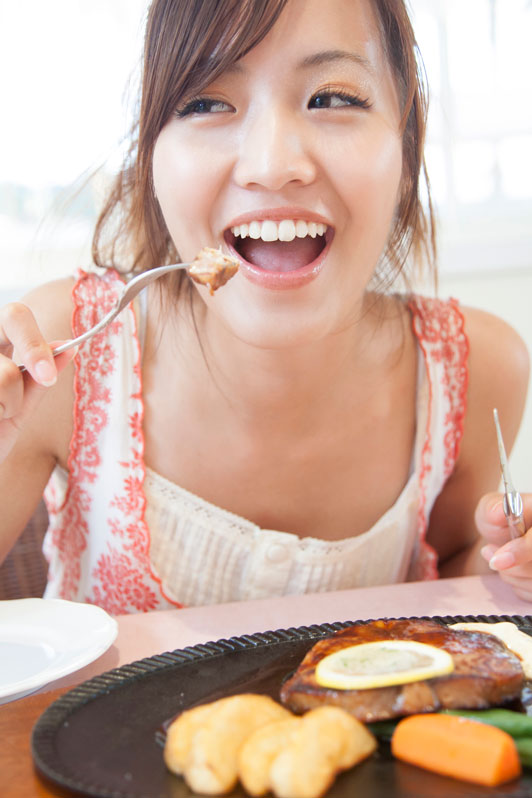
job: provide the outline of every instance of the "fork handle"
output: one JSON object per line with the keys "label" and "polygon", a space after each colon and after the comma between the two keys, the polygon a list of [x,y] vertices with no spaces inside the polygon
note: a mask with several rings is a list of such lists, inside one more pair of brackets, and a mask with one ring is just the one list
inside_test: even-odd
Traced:
{"label": "fork handle", "polygon": [[71,339],[56,347],[52,351],[52,355],[55,357],[63,352],[81,344],[82,343],[95,335],[108,325],[123,308],[114,307],[95,325],[85,332],[75,338]]}
{"label": "fork handle", "polygon": [[[106,327],[121,310],[114,307],[99,322],[84,333],[59,345],[52,350],[52,354],[54,358],[58,355],[70,349],[79,345],[96,334],[102,329]],[[22,373],[26,372],[27,370],[26,366],[20,365],[18,370]]]}
{"label": "fork handle", "polygon": [[[54,357],[84,342],[102,330],[120,313],[131,303],[141,290],[160,277],[173,271],[189,268],[191,262],[170,264],[151,269],[141,273],[124,285],[122,291],[113,307],[98,323],[82,334],[65,342],[51,351]],[[21,364],[18,371],[26,372],[27,368]]]}
{"label": "fork handle", "polygon": [[523,513],[523,504],[521,494],[515,491],[505,490],[503,498],[503,507],[507,522],[511,535],[511,540],[523,536],[526,532],[526,526]]}

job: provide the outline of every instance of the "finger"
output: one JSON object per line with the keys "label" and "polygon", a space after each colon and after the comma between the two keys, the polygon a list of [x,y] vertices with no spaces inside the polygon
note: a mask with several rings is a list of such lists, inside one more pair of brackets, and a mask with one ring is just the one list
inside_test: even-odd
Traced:
{"label": "finger", "polygon": [[[482,537],[484,537],[488,543],[493,543],[500,547],[511,538],[511,534],[506,517],[504,513],[503,495],[499,493],[490,493],[482,497],[477,506],[475,513],[475,520],[477,528]],[[527,526],[532,525],[532,494],[522,494],[525,522]]]}
{"label": "finger", "polygon": [[55,383],[57,378],[57,368],[49,345],[43,337],[32,312],[27,306],[19,302],[14,302],[3,307],[0,312],[0,346],[16,349],[18,359],[26,368],[36,382],[48,388]]}
{"label": "finger", "polygon": [[481,498],[475,511],[475,522],[480,535],[485,538],[488,543],[492,543],[498,546],[502,545],[510,538],[510,533],[503,507],[503,498],[502,494],[493,492],[485,495]]}
{"label": "finger", "polygon": [[[62,372],[67,365],[74,359],[78,352],[80,346],[75,346],[56,356],[53,357],[58,374]],[[50,341],[50,347],[52,350],[67,342],[63,340]]]}
{"label": "finger", "polygon": [[512,568],[528,566],[532,576],[532,528],[526,534],[518,538],[512,540],[499,547],[491,556],[489,560],[489,565],[493,570],[504,571]]}
{"label": "finger", "polygon": [[480,551],[481,556],[489,563],[491,559],[495,554],[499,547],[494,544],[488,544],[481,548]]}
{"label": "finger", "polygon": [[9,358],[0,355],[0,413],[2,420],[11,418],[21,411],[23,401],[24,391],[24,380],[16,364]]}
{"label": "finger", "polygon": [[[29,372],[21,373],[19,367],[9,358],[0,355],[0,421],[4,420],[13,419],[17,427],[21,426],[26,417],[31,414],[49,388],[35,381]],[[60,373],[71,361],[77,353],[77,346],[57,356],[56,361],[57,372]],[[56,346],[63,342],[54,342],[51,346]]]}
{"label": "finger", "polygon": [[[26,373],[24,376],[24,396],[23,405],[17,421],[18,426],[22,426],[27,417],[31,415],[45,394],[48,388],[34,381],[30,374]],[[55,358],[55,363],[59,375],[73,359],[77,353],[79,347],[75,347],[62,353]],[[63,343],[63,341],[54,341],[49,345],[53,348]]]}

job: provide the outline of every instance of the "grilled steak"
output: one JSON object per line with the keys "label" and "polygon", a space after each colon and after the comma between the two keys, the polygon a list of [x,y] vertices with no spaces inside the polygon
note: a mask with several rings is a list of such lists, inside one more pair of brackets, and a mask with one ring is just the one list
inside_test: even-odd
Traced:
{"label": "grilled steak", "polygon": [[[504,703],[519,697],[525,679],[520,659],[493,635],[451,629],[435,621],[407,619],[359,622],[314,645],[307,654],[296,671],[282,686],[281,699],[292,711],[301,712],[326,704],[341,706],[363,722],[389,719],[416,713],[436,711],[441,708],[483,708]],[[315,667],[321,659],[342,648],[359,644],[390,639],[412,640],[432,645],[445,650],[453,657],[454,671],[447,675],[401,685],[357,690],[340,690],[323,687],[315,681]]]}

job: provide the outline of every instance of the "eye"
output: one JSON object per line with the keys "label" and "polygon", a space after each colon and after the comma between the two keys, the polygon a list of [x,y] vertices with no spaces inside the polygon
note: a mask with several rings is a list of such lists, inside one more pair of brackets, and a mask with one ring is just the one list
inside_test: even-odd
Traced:
{"label": "eye", "polygon": [[359,95],[331,88],[322,90],[313,95],[308,104],[308,109],[332,109],[350,107],[354,107],[367,109],[371,107],[369,100]]}
{"label": "eye", "polygon": [[205,97],[195,97],[187,101],[185,105],[180,108],[176,109],[175,113],[178,118],[182,118],[191,115],[205,115],[215,113],[225,112],[234,110],[229,104],[223,101]]}

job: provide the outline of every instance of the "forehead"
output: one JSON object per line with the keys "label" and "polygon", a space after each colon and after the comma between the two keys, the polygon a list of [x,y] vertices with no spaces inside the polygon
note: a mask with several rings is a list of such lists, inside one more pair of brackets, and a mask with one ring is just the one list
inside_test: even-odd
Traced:
{"label": "forehead", "polygon": [[374,73],[388,69],[382,45],[381,35],[371,0],[289,0],[276,23],[263,41],[242,59],[243,64],[252,62],[254,58],[266,57],[287,62],[302,61],[311,66],[313,53],[339,51],[351,54],[360,66]]}

